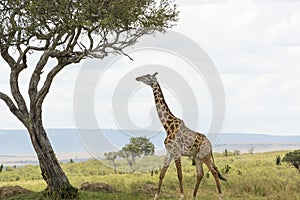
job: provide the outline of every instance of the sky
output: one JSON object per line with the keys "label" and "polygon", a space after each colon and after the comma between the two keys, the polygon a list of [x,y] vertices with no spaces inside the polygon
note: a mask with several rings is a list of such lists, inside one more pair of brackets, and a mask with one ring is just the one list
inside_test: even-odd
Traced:
{"label": "sky", "polygon": [[[300,81],[299,77],[300,71],[300,1],[291,0],[179,0],[178,5],[180,19],[177,25],[172,30],[185,36],[201,47],[215,67],[222,81],[225,97],[225,117],[221,131],[227,133],[260,133],[278,135],[300,135]],[[202,132],[208,132],[213,115],[218,111],[213,110],[212,97],[204,77],[194,72],[191,63],[172,53],[165,51],[143,49],[130,54],[135,61],[131,61],[125,57],[118,58],[108,66],[102,76],[96,80],[95,91],[92,95],[92,106],[96,119],[98,128],[127,128],[122,117],[127,117],[134,127],[147,129],[152,124],[152,128],[160,128],[154,108],[154,104],[151,89],[135,81],[131,81],[127,78],[159,70],[158,79],[162,82],[164,93],[171,110],[177,115],[184,118],[186,124]],[[78,128],[76,113],[83,107],[74,107],[74,94],[77,90],[78,76],[81,72],[82,68],[89,64],[93,69],[97,68],[98,72],[90,71],[91,75],[103,72],[103,68],[96,67],[104,62],[92,60],[71,66],[58,75],[44,104],[43,117],[45,128]],[[4,104],[0,101],[0,129],[22,129],[22,126],[9,111]],[[8,92],[8,67],[0,59],[0,91]],[[24,72],[20,78],[23,95],[26,94],[27,79],[30,72]],[[178,95],[181,87],[186,88],[184,97]],[[196,104],[181,102],[193,97]],[[89,102],[88,97],[82,96],[81,103]],[[89,121],[89,116],[83,116],[82,120]],[[153,68],[144,68],[149,65],[157,66]],[[195,53],[193,49],[189,49],[190,53]],[[175,44],[169,43],[170,49]],[[159,65],[164,66],[164,70],[160,69]],[[188,93],[190,88],[193,93]]]}

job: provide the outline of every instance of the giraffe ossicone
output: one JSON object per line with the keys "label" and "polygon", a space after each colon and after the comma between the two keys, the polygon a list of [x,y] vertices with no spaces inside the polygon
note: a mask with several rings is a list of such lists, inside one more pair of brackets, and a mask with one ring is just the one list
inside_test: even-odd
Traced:
{"label": "giraffe ossicone", "polygon": [[219,199],[222,199],[222,193],[219,179],[226,181],[226,179],[222,177],[217,168],[215,164],[212,152],[212,147],[210,142],[205,135],[194,131],[190,129],[186,126],[182,120],[173,115],[168,106],[165,100],[159,83],[156,77],[159,72],[155,72],[153,75],[149,74],[141,76],[136,78],[136,80],[148,85],[152,88],[154,96],[155,102],[156,107],[159,118],[163,126],[166,131],[167,135],[164,142],[167,153],[164,163],[164,165],[160,173],[158,186],[157,191],[155,195],[155,200],[158,200],[163,180],[170,163],[174,158],[175,162],[179,181],[180,195],[180,199],[184,198],[182,179],[181,156],[188,156],[193,157],[194,162],[196,167],[197,178],[193,196],[195,200],[199,186],[204,174],[203,169],[203,163],[205,163],[210,171],[211,171],[215,179],[219,195]]}

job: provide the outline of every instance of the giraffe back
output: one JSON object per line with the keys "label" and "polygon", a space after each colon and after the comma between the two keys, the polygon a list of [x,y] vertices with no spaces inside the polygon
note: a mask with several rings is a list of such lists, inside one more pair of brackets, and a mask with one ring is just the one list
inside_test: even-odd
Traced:
{"label": "giraffe back", "polygon": [[168,131],[168,135],[164,142],[167,150],[175,155],[180,156],[196,156],[202,158],[206,156],[211,153],[212,149],[211,145],[209,141],[205,135],[191,130],[185,126],[184,122],[182,120],[178,120],[180,121],[174,125],[175,128],[169,133]]}

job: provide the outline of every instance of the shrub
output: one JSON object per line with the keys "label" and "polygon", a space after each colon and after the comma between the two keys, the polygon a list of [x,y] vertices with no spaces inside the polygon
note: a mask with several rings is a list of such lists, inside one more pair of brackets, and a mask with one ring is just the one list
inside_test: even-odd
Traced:
{"label": "shrub", "polygon": [[240,155],[240,150],[234,150],[233,155],[235,156]]}
{"label": "shrub", "polygon": [[7,166],[5,170],[8,171],[14,171],[12,170],[14,169],[9,166]]}
{"label": "shrub", "polygon": [[228,174],[231,168],[229,165],[226,165],[226,166],[222,168],[222,172],[226,174]]}
{"label": "shrub", "polygon": [[290,152],[286,154],[284,158],[283,157],[282,161],[285,162],[292,164],[298,171],[300,174],[300,150],[295,150],[294,152]]}
{"label": "shrub", "polygon": [[281,165],[281,158],[278,154],[276,157],[276,165]]}

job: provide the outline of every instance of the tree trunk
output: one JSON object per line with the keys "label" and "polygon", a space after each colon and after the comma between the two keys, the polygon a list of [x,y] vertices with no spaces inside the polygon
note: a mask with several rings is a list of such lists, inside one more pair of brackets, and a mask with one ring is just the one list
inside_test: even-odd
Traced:
{"label": "tree trunk", "polygon": [[59,198],[68,199],[75,198],[78,190],[71,185],[67,177],[63,171],[58,161],[48,138],[45,130],[43,127],[41,118],[35,121],[31,121],[30,126],[27,128],[30,135],[31,141],[35,150],[36,151],[42,173],[42,177],[46,182],[48,186],[47,191],[51,196],[55,196],[55,198]]}
{"label": "tree trunk", "polygon": [[112,160],[114,171],[115,175],[116,173],[116,167],[115,160]]}

